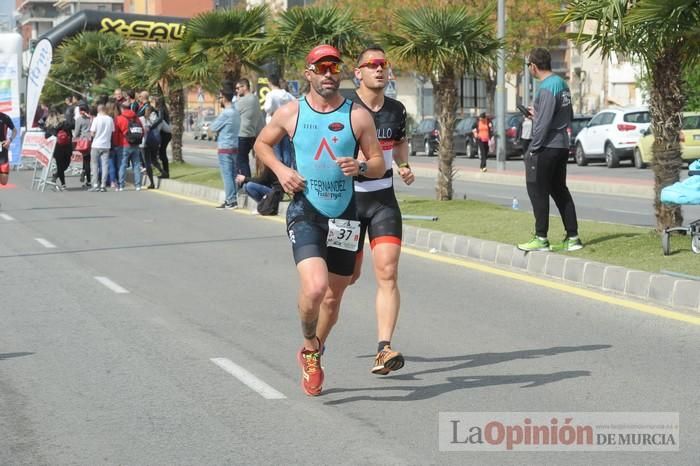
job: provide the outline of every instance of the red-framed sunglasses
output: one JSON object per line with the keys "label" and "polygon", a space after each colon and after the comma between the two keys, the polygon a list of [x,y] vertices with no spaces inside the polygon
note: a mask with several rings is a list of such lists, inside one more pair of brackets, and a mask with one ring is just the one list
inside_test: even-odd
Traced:
{"label": "red-framed sunglasses", "polygon": [[386,70],[391,64],[385,59],[381,58],[374,58],[376,59],[371,59],[366,62],[359,65],[358,68],[368,68],[373,70],[381,67]]}
{"label": "red-framed sunglasses", "polygon": [[341,63],[330,61],[325,62],[318,62],[307,66],[307,69],[318,75],[325,75],[329,70],[331,74],[336,74],[340,73],[341,69]]}

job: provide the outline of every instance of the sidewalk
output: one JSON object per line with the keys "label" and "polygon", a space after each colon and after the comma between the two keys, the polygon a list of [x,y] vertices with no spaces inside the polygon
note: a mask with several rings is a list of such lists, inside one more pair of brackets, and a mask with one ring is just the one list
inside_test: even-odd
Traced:
{"label": "sidewalk", "polygon": [[[403,244],[421,250],[480,261],[494,266],[565,283],[624,298],[667,307],[675,310],[700,312],[700,281],[681,279],[666,275],[635,270],[548,252],[524,253],[512,245],[404,225],[403,232]],[[223,203],[224,195],[223,190],[168,179],[160,180],[160,190],[202,199],[215,203]],[[475,173],[471,170],[462,170],[459,175],[484,182],[481,178],[509,180],[521,182],[522,173]],[[429,168],[415,164],[415,171],[420,170],[426,176],[433,176]],[[239,205],[250,208],[246,196],[240,196]],[[279,216],[285,218],[287,203],[281,203]]]}

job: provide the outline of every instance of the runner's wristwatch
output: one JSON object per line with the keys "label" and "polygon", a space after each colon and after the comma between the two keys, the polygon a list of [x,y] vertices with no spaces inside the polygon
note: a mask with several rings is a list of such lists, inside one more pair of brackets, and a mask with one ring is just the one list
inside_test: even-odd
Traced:
{"label": "runner's wristwatch", "polygon": [[361,162],[359,163],[359,167],[358,174],[360,175],[364,175],[367,171],[368,167],[366,162]]}

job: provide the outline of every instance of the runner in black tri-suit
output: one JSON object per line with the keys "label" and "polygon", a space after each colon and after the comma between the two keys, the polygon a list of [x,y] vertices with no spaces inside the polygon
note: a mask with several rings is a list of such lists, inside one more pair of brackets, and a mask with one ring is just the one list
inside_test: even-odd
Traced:
{"label": "runner in black tri-suit", "polygon": [[9,160],[9,147],[17,134],[17,130],[14,125],[11,119],[7,114],[0,112],[0,185],[6,185],[8,182],[10,169]]}
{"label": "runner in black tri-suit", "polygon": [[[408,162],[408,147],[406,139],[406,113],[404,105],[398,101],[384,96],[389,64],[381,47],[373,46],[360,53],[354,74],[361,84],[352,101],[368,109],[374,119],[385,162],[386,171],[380,179],[371,179],[360,176],[356,178],[355,189],[358,215],[361,222],[360,246],[353,276],[353,284],[360,276],[362,260],[362,250],[365,234],[369,235],[377,284],[376,309],[378,328],[378,344],[377,355],[371,373],[384,375],[403,367],[404,359],[401,353],[391,348],[391,341],[398,317],[400,304],[400,297],[397,284],[398,268],[402,237],[402,222],[400,209],[394,193],[392,160],[396,162],[402,180],[409,185],[415,180]],[[338,318],[339,304],[327,299],[321,309],[317,332],[320,340],[324,342]]]}

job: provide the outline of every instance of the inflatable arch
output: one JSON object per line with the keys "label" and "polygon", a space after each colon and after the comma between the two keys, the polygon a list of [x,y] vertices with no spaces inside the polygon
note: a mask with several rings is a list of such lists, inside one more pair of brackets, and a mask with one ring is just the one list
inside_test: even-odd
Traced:
{"label": "inflatable arch", "polygon": [[166,41],[181,40],[185,31],[187,18],[153,16],[112,12],[92,11],[82,11],[75,14],[46,33],[40,36],[33,52],[28,69],[26,93],[26,100],[27,122],[33,121],[43,86],[50,70],[53,56],[53,50],[65,39],[84,31],[97,31],[105,33],[115,33],[131,40],[156,41]]}

